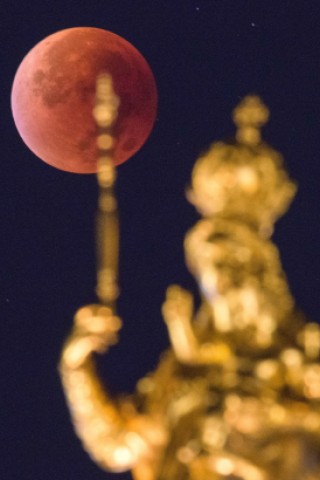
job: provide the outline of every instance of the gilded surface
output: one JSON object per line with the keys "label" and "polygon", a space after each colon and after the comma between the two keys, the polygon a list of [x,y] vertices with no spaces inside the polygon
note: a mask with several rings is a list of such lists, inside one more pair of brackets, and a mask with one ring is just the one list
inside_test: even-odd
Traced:
{"label": "gilded surface", "polygon": [[[102,250],[108,245],[108,256],[100,255],[109,268],[109,286],[100,297],[101,304],[84,307],[76,313],[73,329],[64,348],[60,365],[62,381],[76,431],[89,454],[102,468],[116,472],[130,469],[137,480],[307,480],[318,480],[320,476],[320,332],[317,323],[306,323],[295,307],[280,261],[278,250],[270,239],[276,219],[286,211],[297,189],[286,174],[281,156],[262,141],[260,130],[270,114],[258,97],[252,96],[244,99],[234,112],[237,133],[233,143],[216,143],[195,163],[188,197],[203,217],[187,234],[185,240],[186,264],[198,283],[202,303],[196,312],[191,293],[176,285],[169,287],[162,311],[169,332],[171,347],[161,358],[157,370],[139,381],[135,396],[122,400],[111,398],[98,379],[92,360],[92,352],[104,353],[116,342],[121,323],[114,310],[115,290],[116,266],[117,242],[101,242]],[[103,238],[115,234],[110,222],[99,231]],[[108,143],[104,143],[103,156],[113,153]],[[107,185],[111,195],[113,181]]]}

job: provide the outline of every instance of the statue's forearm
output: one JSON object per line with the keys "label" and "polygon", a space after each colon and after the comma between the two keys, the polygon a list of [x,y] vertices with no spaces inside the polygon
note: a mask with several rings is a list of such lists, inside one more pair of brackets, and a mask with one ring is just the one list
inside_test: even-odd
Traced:
{"label": "statue's forearm", "polygon": [[66,344],[61,357],[60,370],[64,390],[71,414],[75,429],[89,455],[103,468],[113,471],[123,471],[133,468],[136,462],[149,453],[147,442],[139,431],[139,418],[130,402],[124,402],[122,406],[112,400],[98,379],[91,356],[94,352],[106,350],[115,340],[116,331],[120,328],[120,321],[111,314],[107,308],[90,306],[80,310],[77,314],[75,320],[75,326]]}

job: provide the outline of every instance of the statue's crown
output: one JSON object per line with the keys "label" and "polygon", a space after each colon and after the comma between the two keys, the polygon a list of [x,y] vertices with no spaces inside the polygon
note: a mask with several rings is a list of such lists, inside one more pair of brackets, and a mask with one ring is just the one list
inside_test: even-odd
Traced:
{"label": "statue's crown", "polygon": [[204,216],[209,217],[218,215],[227,218],[238,219],[249,224],[263,233],[268,234],[272,232],[274,221],[286,211],[296,191],[295,185],[288,177],[283,165],[282,156],[261,140],[261,128],[268,120],[269,112],[258,96],[246,96],[233,112],[233,119],[237,127],[235,141],[228,143],[218,142],[213,144],[197,161],[193,170],[192,179],[192,185],[189,195],[189,199]]}

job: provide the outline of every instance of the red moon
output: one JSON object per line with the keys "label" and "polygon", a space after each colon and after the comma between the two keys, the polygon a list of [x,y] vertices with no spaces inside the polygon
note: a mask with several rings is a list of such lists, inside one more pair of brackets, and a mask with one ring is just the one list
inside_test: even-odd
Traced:
{"label": "red moon", "polygon": [[120,100],[118,116],[114,129],[116,140],[114,159],[116,165],[121,164],[134,154],[144,143],[148,137],[154,124],[157,107],[157,91],[155,81],[150,67],[139,51],[123,38],[106,30],[88,27],[79,27],[63,30],[49,36],[36,45],[24,58],[18,69],[13,83],[11,101],[14,120],[20,135],[30,150],[45,162],[61,170],[78,173],[93,173],[97,172],[96,161],[96,127],[92,114],[95,97],[96,77],[102,73],[109,73],[113,79],[114,89]]}

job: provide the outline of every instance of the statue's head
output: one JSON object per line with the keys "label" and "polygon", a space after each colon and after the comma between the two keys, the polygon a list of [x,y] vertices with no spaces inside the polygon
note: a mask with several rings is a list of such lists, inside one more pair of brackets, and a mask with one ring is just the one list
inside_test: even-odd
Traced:
{"label": "statue's head", "polygon": [[203,219],[187,234],[185,241],[186,261],[190,270],[197,280],[203,297],[211,309],[213,323],[216,330],[223,332],[233,332],[236,336],[241,331],[246,332],[250,331],[250,342],[254,341],[263,348],[267,347],[272,344],[277,329],[287,318],[293,307],[293,300],[289,292],[281,266],[278,251],[271,241],[262,238],[252,229],[245,224],[238,223],[222,219]]}

